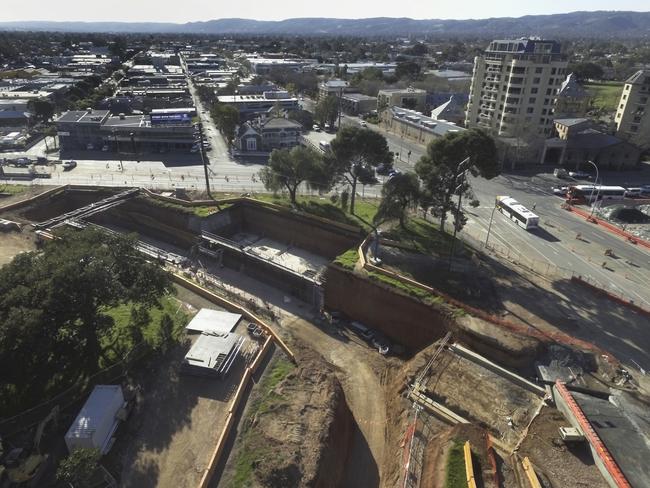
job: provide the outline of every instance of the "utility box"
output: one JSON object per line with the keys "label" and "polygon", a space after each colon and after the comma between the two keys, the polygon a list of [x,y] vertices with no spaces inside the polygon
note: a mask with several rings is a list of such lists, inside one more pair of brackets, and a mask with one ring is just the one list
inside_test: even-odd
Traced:
{"label": "utility box", "polygon": [[120,385],[97,385],[94,389],[74,421],[65,435],[65,442],[70,453],[77,448],[98,448],[103,455],[109,450],[112,444],[112,437],[119,423],[118,414],[125,405],[122,389]]}
{"label": "utility box", "polygon": [[560,427],[559,429],[560,435],[562,439],[565,443],[568,442],[581,442],[585,440],[584,436],[582,434],[578,429],[571,427]]}

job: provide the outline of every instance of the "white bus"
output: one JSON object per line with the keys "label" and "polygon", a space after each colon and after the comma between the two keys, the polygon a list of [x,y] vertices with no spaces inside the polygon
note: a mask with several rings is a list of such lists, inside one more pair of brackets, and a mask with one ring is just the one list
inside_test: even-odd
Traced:
{"label": "white bus", "polygon": [[626,188],[619,186],[587,185],[576,185],[570,187],[567,196],[569,199],[590,204],[596,201],[605,200],[621,200],[625,198],[626,194]]}
{"label": "white bus", "polygon": [[539,217],[511,197],[507,196],[497,196],[495,204],[496,208],[502,213],[507,216],[518,225],[528,230],[537,228],[539,223]]}

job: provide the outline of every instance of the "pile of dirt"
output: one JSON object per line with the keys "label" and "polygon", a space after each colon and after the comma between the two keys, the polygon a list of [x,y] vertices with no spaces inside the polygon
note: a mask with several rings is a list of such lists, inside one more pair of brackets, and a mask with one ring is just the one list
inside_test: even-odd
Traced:
{"label": "pile of dirt", "polygon": [[[341,385],[334,374],[333,368],[312,351],[303,349],[298,358],[298,366],[287,374],[277,385],[267,392],[260,391],[251,403],[248,415],[244,420],[244,431],[234,454],[231,458],[233,466],[227,468],[220,486],[239,486],[284,488],[295,487],[336,487],[341,483],[355,425],[353,417],[346,402]],[[244,481],[241,467],[249,461],[253,470]]]}

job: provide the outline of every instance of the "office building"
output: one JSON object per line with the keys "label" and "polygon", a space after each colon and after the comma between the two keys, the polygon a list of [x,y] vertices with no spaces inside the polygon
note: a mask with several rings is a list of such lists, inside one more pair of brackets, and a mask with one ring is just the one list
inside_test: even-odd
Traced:
{"label": "office building", "polygon": [[411,88],[410,87],[405,89],[385,89],[379,90],[377,100],[377,109],[381,111],[387,108],[394,107],[423,111],[426,105],[427,95],[426,90]]}
{"label": "office building", "polygon": [[567,62],[561,53],[560,44],[555,41],[534,39],[516,39],[514,40],[496,40],[490,43],[484,54],[475,58],[470,94],[465,123],[468,128],[483,128],[497,136],[521,138],[550,136],[553,130],[554,111],[556,96],[566,76]]}
{"label": "office building", "polygon": [[644,149],[650,148],[650,70],[640,70],[628,79],[624,86],[617,111],[615,120],[617,129],[616,135],[621,138],[639,146]]}

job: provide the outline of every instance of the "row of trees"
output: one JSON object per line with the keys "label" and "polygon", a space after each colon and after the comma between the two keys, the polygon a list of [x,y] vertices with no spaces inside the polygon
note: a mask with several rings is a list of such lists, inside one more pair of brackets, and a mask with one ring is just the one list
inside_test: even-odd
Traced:
{"label": "row of trees", "polygon": [[[466,218],[453,201],[454,195],[461,195],[477,206],[466,173],[490,179],[498,175],[500,171],[494,140],[481,130],[468,130],[462,132],[452,133],[429,144],[426,153],[416,164],[414,173],[400,173],[389,178],[382,189],[382,199],[376,218],[377,223],[396,218],[403,226],[408,208],[418,206],[440,218],[443,230],[448,213],[453,213],[456,228],[462,227]],[[299,146],[289,150],[276,150],[272,152],[268,165],[261,170],[259,175],[266,188],[271,191],[287,190],[292,204],[296,204],[297,188],[304,183],[310,188],[321,191],[330,190],[335,184],[346,183],[350,188],[349,211],[354,214],[357,185],[378,183],[375,174],[378,167],[388,170],[392,167],[393,156],[384,137],[373,130],[352,126],[342,127],[324,155],[309,148]]]}

